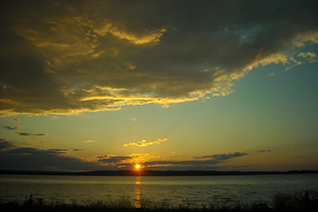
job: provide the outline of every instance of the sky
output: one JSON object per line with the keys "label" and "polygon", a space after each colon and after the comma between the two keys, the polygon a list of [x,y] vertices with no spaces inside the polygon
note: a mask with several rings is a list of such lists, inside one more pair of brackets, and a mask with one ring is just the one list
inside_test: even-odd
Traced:
{"label": "sky", "polygon": [[0,170],[80,171],[133,169],[139,163],[142,170],[204,170],[227,171],[265,171],[318,170],[318,1],[253,1],[181,1],[177,0],[161,1],[150,0],[132,1],[115,0],[41,1],[18,0],[14,1],[1,1],[0,56]]}

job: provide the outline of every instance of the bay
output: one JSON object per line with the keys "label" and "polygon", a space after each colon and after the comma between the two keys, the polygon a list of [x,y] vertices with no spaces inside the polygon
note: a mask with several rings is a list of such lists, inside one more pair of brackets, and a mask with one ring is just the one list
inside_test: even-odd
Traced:
{"label": "bay", "polygon": [[248,204],[261,201],[269,203],[277,192],[283,192],[290,193],[308,190],[314,191],[318,191],[318,174],[302,174],[272,175],[206,176],[67,176],[45,175],[6,175],[4,174],[0,176],[0,201],[5,202],[13,200],[23,202],[26,198],[32,194],[34,198],[42,198],[48,203],[57,203],[87,205],[98,201],[102,201],[106,203],[116,202],[120,199],[125,199],[130,200],[137,208],[144,199],[156,206],[168,206],[175,207],[181,205],[185,205],[197,207],[216,203],[220,204],[243,203]]}

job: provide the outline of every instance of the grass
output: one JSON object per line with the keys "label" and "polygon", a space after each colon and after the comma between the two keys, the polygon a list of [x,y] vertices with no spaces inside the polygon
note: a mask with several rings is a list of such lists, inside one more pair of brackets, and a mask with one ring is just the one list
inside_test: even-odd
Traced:
{"label": "grass", "polygon": [[163,201],[159,204],[155,204],[147,199],[141,199],[137,208],[133,202],[126,198],[121,198],[113,202],[108,203],[101,201],[94,202],[84,205],[79,205],[75,203],[71,204],[64,204],[57,202],[53,202],[48,204],[41,198],[35,198],[31,195],[25,199],[24,203],[19,203],[16,201],[12,201],[0,204],[1,211],[31,211],[38,212],[42,211],[63,212],[74,212],[72,211],[80,212],[84,212],[88,211],[92,212],[105,211],[103,212],[112,211],[125,212],[136,211],[155,212],[159,211],[174,212],[184,211],[193,212],[214,212],[225,212],[227,211],[232,212],[239,211],[243,212],[247,211],[256,212],[268,212],[272,211],[287,212],[302,211],[300,212],[314,211],[316,212],[318,208],[318,192],[303,191],[305,192],[289,193],[277,193],[270,203],[261,202],[257,202],[249,205],[247,204],[234,203],[230,204],[218,203],[220,204],[211,203],[207,206],[193,206],[186,200],[186,204],[175,207],[170,206],[167,201]]}

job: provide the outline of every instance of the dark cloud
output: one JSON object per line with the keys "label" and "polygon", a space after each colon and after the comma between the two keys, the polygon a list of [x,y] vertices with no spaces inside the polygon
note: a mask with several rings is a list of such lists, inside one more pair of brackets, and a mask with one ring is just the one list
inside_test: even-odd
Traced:
{"label": "dark cloud", "polygon": [[189,170],[190,169],[198,169],[196,170],[208,169],[220,163],[224,162],[233,158],[247,155],[249,154],[245,153],[235,152],[236,153],[222,154],[217,154],[209,156],[204,156],[194,157],[192,158],[196,160],[175,161],[161,161],[147,162],[145,163],[148,167],[153,168],[157,168],[164,167],[168,168]]}
{"label": "dark cloud", "polygon": [[46,154],[52,154],[56,155],[57,154],[64,153],[68,150],[66,149],[54,149],[42,150],[34,148],[24,147],[20,148],[16,148],[9,151],[8,153],[21,154],[39,154],[37,155]]}
{"label": "dark cloud", "polygon": [[11,148],[15,146],[13,143],[14,142],[12,142],[7,139],[0,138],[0,150]]}
{"label": "dark cloud", "polygon": [[230,159],[230,158],[237,157],[245,155],[245,153],[235,154],[230,154],[226,157],[212,158],[208,160],[200,158],[202,160],[195,160],[173,161],[161,161],[153,160],[155,161],[150,161],[152,157],[147,154],[138,154],[119,156],[108,155],[102,156],[97,157],[97,161],[102,166],[110,168],[115,167],[122,169],[134,169],[134,163],[142,163],[145,168],[150,169],[159,169],[164,170],[168,168],[172,168],[176,170],[185,170],[196,169],[198,170],[203,169],[207,169],[216,168],[215,165]]}
{"label": "dark cloud", "polygon": [[65,149],[52,149],[44,150],[33,148],[28,148],[18,148],[10,149],[0,154],[0,168],[3,169],[33,170],[50,170],[53,166],[57,170],[92,170],[96,169],[96,163],[90,162],[85,162],[78,158],[67,156],[64,154],[69,150]]}
{"label": "dark cloud", "polygon": [[17,132],[19,133],[14,133],[20,136],[33,137],[44,137],[48,135],[44,134],[37,134],[29,133],[21,132]]}
{"label": "dark cloud", "polygon": [[12,130],[20,129],[22,127],[14,127],[6,125],[0,125],[0,127],[1,127]]}
{"label": "dark cloud", "polygon": [[106,158],[99,159],[98,162],[105,163],[120,163],[126,160],[129,160],[133,158],[132,156],[106,156]]}
{"label": "dark cloud", "polygon": [[97,156],[89,160],[92,162],[88,162],[88,160],[70,156],[66,153],[70,151],[86,151],[84,150],[74,149],[70,150],[66,149],[40,149],[28,147],[17,147],[11,142],[5,139],[1,139],[0,144],[2,151],[0,155],[0,169],[11,169],[34,170],[49,170],[53,167],[57,170],[100,170],[101,168],[106,169],[133,169],[135,162],[142,163],[144,167],[148,169],[165,170],[169,169],[180,170],[203,170],[220,169],[217,165],[227,161],[233,158],[247,155],[247,153],[238,153],[240,152],[225,154],[218,154],[210,156],[206,156],[196,157],[199,159],[178,161],[148,161],[143,158],[149,154],[140,154],[119,156],[111,155]]}
{"label": "dark cloud", "polygon": [[52,141],[48,141],[46,142],[33,142],[35,143],[23,142],[15,145],[22,147],[23,146],[33,146],[37,145],[46,144],[55,143]]}
{"label": "dark cloud", "polygon": [[223,96],[231,93],[232,81],[242,77],[258,64],[266,65],[276,63],[292,64],[291,57],[298,48],[304,46],[306,42],[318,43],[318,1],[253,1],[176,1],[94,1],[80,0],[55,2],[49,1],[40,1],[35,4],[31,1],[6,1],[1,8],[1,18],[3,22],[0,33],[0,52],[1,76],[0,80],[1,114],[9,113],[76,113],[82,111],[115,110],[124,105],[136,105],[152,103],[166,104],[197,100],[204,97]]}
{"label": "dark cloud", "polygon": [[213,160],[219,160],[217,161],[227,160],[235,157],[239,157],[247,155],[247,153],[234,152],[236,153],[222,154],[217,154],[210,156],[203,156],[201,157],[202,159],[209,158]]}
{"label": "dark cloud", "polygon": [[258,150],[254,152],[257,153],[265,153],[263,152],[267,153],[265,152],[271,152],[271,150],[268,150],[264,149],[262,150]]}

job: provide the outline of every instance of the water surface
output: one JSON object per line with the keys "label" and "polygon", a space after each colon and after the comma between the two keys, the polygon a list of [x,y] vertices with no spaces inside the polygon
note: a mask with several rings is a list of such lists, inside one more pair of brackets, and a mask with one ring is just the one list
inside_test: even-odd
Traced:
{"label": "water surface", "polygon": [[0,175],[0,201],[17,200],[23,202],[28,195],[32,194],[36,198],[43,198],[47,203],[56,202],[71,204],[87,204],[98,201],[113,202],[121,198],[125,198],[131,200],[136,206],[140,205],[140,201],[144,199],[151,201],[153,205],[168,204],[174,206],[189,204],[195,206],[199,206],[217,203],[224,203],[224,204],[237,202],[244,203],[250,203],[258,201],[269,202],[277,192],[296,192],[306,190],[311,190],[318,191],[318,174],[291,174],[287,175],[266,175],[232,176],[65,176],[43,175]]}

